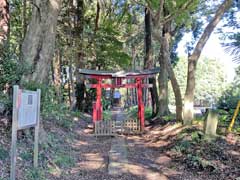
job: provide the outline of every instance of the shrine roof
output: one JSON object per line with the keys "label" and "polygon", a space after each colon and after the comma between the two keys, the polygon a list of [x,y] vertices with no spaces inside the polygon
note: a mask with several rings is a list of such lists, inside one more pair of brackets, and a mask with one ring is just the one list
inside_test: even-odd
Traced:
{"label": "shrine roof", "polygon": [[155,68],[153,69],[140,70],[130,71],[109,71],[95,70],[83,69],[79,69],[80,74],[86,75],[91,77],[92,76],[113,78],[124,77],[122,78],[132,77],[136,77],[140,76],[147,77],[152,76],[160,72],[160,68]]}

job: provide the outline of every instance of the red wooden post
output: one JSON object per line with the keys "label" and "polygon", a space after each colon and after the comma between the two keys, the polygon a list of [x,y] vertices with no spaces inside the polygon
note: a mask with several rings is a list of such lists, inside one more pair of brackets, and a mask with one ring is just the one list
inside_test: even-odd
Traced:
{"label": "red wooden post", "polygon": [[97,120],[97,115],[96,106],[96,102],[93,102],[93,124],[94,122],[94,125]]}
{"label": "red wooden post", "polygon": [[137,78],[136,81],[137,86],[138,102],[138,116],[140,123],[142,132],[144,129],[144,104],[142,100],[142,80],[141,78]]}
{"label": "red wooden post", "polygon": [[97,85],[97,94],[96,92],[97,96],[96,105],[97,117],[97,121],[102,120],[102,113],[101,115],[102,111],[102,105],[101,103],[102,89],[101,90],[102,79],[100,78],[96,80],[98,81]]}

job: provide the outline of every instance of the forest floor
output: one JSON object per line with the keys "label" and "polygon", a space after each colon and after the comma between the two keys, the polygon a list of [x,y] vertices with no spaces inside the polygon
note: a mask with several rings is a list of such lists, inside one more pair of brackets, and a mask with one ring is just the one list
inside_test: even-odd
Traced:
{"label": "forest floor", "polygon": [[[183,127],[179,124],[172,121],[157,120],[151,125],[147,126],[144,134],[136,136],[131,135],[123,136],[127,145],[127,171],[119,175],[108,175],[109,155],[113,138],[103,137],[99,138],[93,137],[90,117],[85,116],[80,119],[73,116],[71,128],[66,128],[56,125],[55,121],[45,121],[44,126],[47,135],[45,142],[40,146],[39,159],[39,168],[35,169],[32,167],[33,143],[31,138],[24,138],[19,135],[18,142],[17,174],[18,180],[81,180],[116,180],[120,179],[133,180],[162,180],[169,179],[176,180],[180,179],[187,180],[195,180],[236,179],[240,179],[240,143],[239,139],[236,135],[226,138],[222,137],[218,137],[214,140],[206,140],[201,132],[201,127],[195,126],[191,128]],[[10,146],[11,134],[10,129],[5,128],[10,126],[6,124],[7,120],[1,117],[0,122],[0,180],[7,180],[9,176],[10,166]]]}

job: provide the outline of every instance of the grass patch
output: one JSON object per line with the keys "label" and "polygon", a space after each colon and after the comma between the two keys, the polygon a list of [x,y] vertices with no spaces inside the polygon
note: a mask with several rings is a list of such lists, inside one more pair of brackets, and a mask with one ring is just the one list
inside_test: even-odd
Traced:
{"label": "grass patch", "polygon": [[43,180],[47,179],[45,177],[44,171],[42,169],[38,168],[33,168],[33,169],[26,171],[25,175],[25,179],[28,180]]}
{"label": "grass patch", "polygon": [[25,151],[23,152],[21,152],[20,155],[21,158],[26,161],[32,160],[33,156],[33,154],[29,152]]}
{"label": "grass patch", "polygon": [[72,167],[75,163],[75,162],[71,155],[70,154],[66,154],[62,152],[63,153],[57,153],[54,158],[53,161],[56,165],[62,168],[63,167]]}

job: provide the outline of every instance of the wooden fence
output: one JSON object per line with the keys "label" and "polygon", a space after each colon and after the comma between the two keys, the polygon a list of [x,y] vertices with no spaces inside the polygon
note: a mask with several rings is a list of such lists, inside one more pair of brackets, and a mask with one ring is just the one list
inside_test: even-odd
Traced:
{"label": "wooden fence", "polygon": [[128,119],[123,120],[121,129],[121,133],[126,134],[137,134],[141,132],[140,124],[139,120],[131,118],[126,118]]}
{"label": "wooden fence", "polygon": [[104,121],[97,121],[95,122],[95,126],[94,130],[95,128],[94,135],[97,136],[112,136],[116,135],[115,121],[113,120],[108,120]]}
{"label": "wooden fence", "polygon": [[128,118],[120,122],[116,122],[116,120],[97,121],[95,122],[94,133],[95,136],[114,136],[118,133],[123,134],[137,134],[141,133],[141,129],[139,120],[131,118],[128,117]]}

